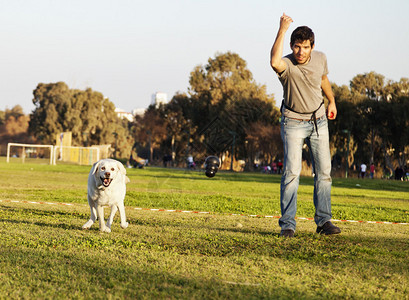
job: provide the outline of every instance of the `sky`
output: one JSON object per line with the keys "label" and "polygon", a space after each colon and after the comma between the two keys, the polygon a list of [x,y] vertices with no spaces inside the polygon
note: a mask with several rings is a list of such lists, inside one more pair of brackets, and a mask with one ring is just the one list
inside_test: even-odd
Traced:
{"label": "sky", "polygon": [[36,108],[32,102],[33,92],[39,83],[54,83],[63,80],[71,89],[83,89],[90,88],[103,94],[117,107],[129,112],[137,108],[147,108],[151,103],[153,94],[157,92],[166,93],[169,101],[177,92],[188,92],[190,72],[198,65],[206,65],[209,58],[213,58],[219,53],[234,52],[246,61],[256,83],[265,85],[269,94],[273,94],[278,104],[282,98],[282,88],[269,63],[270,50],[278,29],[280,17],[284,12],[294,20],[286,36],[284,55],[290,53],[289,36],[297,26],[308,25],[315,33],[315,49],[325,53],[328,60],[330,82],[346,86],[355,75],[374,71],[394,81],[409,77],[409,1],[405,0],[322,0],[145,0],[0,0],[0,110],[20,105],[27,114]]}

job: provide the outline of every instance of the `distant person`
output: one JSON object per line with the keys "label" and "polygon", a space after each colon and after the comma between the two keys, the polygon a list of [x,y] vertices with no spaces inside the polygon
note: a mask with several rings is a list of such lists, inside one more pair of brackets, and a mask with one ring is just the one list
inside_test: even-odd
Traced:
{"label": "distant person", "polygon": [[404,174],[403,167],[402,169],[399,165],[395,170],[395,180],[399,180],[403,181]]}
{"label": "distant person", "polygon": [[195,163],[193,158],[190,154],[187,159],[188,169],[195,169]]}
{"label": "distant person", "polygon": [[[283,14],[280,19],[280,26],[275,41],[271,50],[270,62],[282,85],[284,98],[281,109],[281,134],[284,150],[283,173],[281,180],[280,202],[282,215],[279,222],[281,229],[280,237],[293,237],[296,229],[295,217],[297,208],[297,194],[301,169],[302,155],[302,150],[305,140],[311,151],[314,177],[314,196],[316,232],[322,234],[338,234],[342,230],[331,223],[332,214],[331,209],[331,190],[332,180],[330,175],[331,169],[331,158],[329,144],[328,119],[335,120],[337,113],[335,100],[329,80],[327,76],[328,72],[326,57],[324,53],[313,50],[315,39],[313,31],[308,26],[302,26],[295,29],[291,35],[290,42],[292,53],[282,58],[285,35],[293,20],[288,16]],[[328,99],[329,103],[326,112],[322,91]]]}
{"label": "distant person", "polygon": [[374,178],[375,170],[375,165],[372,163],[370,166],[370,178],[373,179]]}
{"label": "distant person", "polygon": [[360,174],[362,179],[365,178],[366,171],[367,167],[365,163],[362,163],[360,167]]}
{"label": "distant person", "polygon": [[163,156],[163,163],[164,167],[167,167],[168,165],[168,163],[172,162],[172,156],[168,154],[167,154]]}
{"label": "distant person", "polygon": [[282,172],[283,166],[283,164],[280,159],[277,164],[278,172],[278,174],[281,174]]}
{"label": "distant person", "polygon": [[272,164],[272,171],[275,175],[277,172],[277,164],[278,163],[274,162]]}

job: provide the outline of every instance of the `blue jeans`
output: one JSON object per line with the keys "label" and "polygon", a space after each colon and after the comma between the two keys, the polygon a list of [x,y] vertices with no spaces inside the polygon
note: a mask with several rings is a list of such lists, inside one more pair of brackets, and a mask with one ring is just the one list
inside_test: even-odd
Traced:
{"label": "blue jeans", "polygon": [[297,192],[299,184],[299,179],[302,166],[302,152],[304,141],[308,145],[311,155],[314,178],[314,194],[313,198],[315,209],[315,213],[314,220],[317,225],[321,226],[332,218],[331,209],[331,190],[332,180],[330,175],[331,169],[331,161],[329,143],[328,122],[325,115],[317,120],[318,136],[313,121],[300,121],[282,116],[281,127],[281,136],[283,141],[284,151],[284,168],[281,180],[280,196],[281,214],[279,221],[279,225],[282,230],[291,229],[295,231],[296,227],[296,223],[295,219],[297,208]]}

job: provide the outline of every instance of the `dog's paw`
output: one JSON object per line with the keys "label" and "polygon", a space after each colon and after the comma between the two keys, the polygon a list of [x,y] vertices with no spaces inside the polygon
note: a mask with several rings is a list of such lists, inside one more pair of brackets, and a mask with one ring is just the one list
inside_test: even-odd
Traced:
{"label": "dog's paw", "polygon": [[121,228],[126,229],[129,225],[129,223],[127,222],[123,223],[125,224],[121,224]]}
{"label": "dog's paw", "polygon": [[82,227],[82,229],[88,229],[92,226],[94,222],[90,220],[89,221],[85,223]]}
{"label": "dog's paw", "polygon": [[111,229],[109,227],[105,227],[102,231],[101,229],[102,232],[109,233],[111,232]]}

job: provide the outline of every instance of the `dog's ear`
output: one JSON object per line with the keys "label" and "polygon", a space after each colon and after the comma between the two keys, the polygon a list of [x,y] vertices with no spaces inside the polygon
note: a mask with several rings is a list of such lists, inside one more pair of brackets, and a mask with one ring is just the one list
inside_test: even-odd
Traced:
{"label": "dog's ear", "polygon": [[120,171],[120,173],[124,175],[124,180],[125,184],[129,183],[130,181],[128,177],[126,175],[126,170],[122,163],[121,162],[117,162],[118,167]]}
{"label": "dog's ear", "polygon": [[94,175],[96,173],[101,162],[102,161],[99,161],[93,164],[91,175],[92,174]]}
{"label": "dog's ear", "polygon": [[126,175],[126,170],[122,163],[118,161],[117,164],[118,167],[121,173],[121,174]]}

